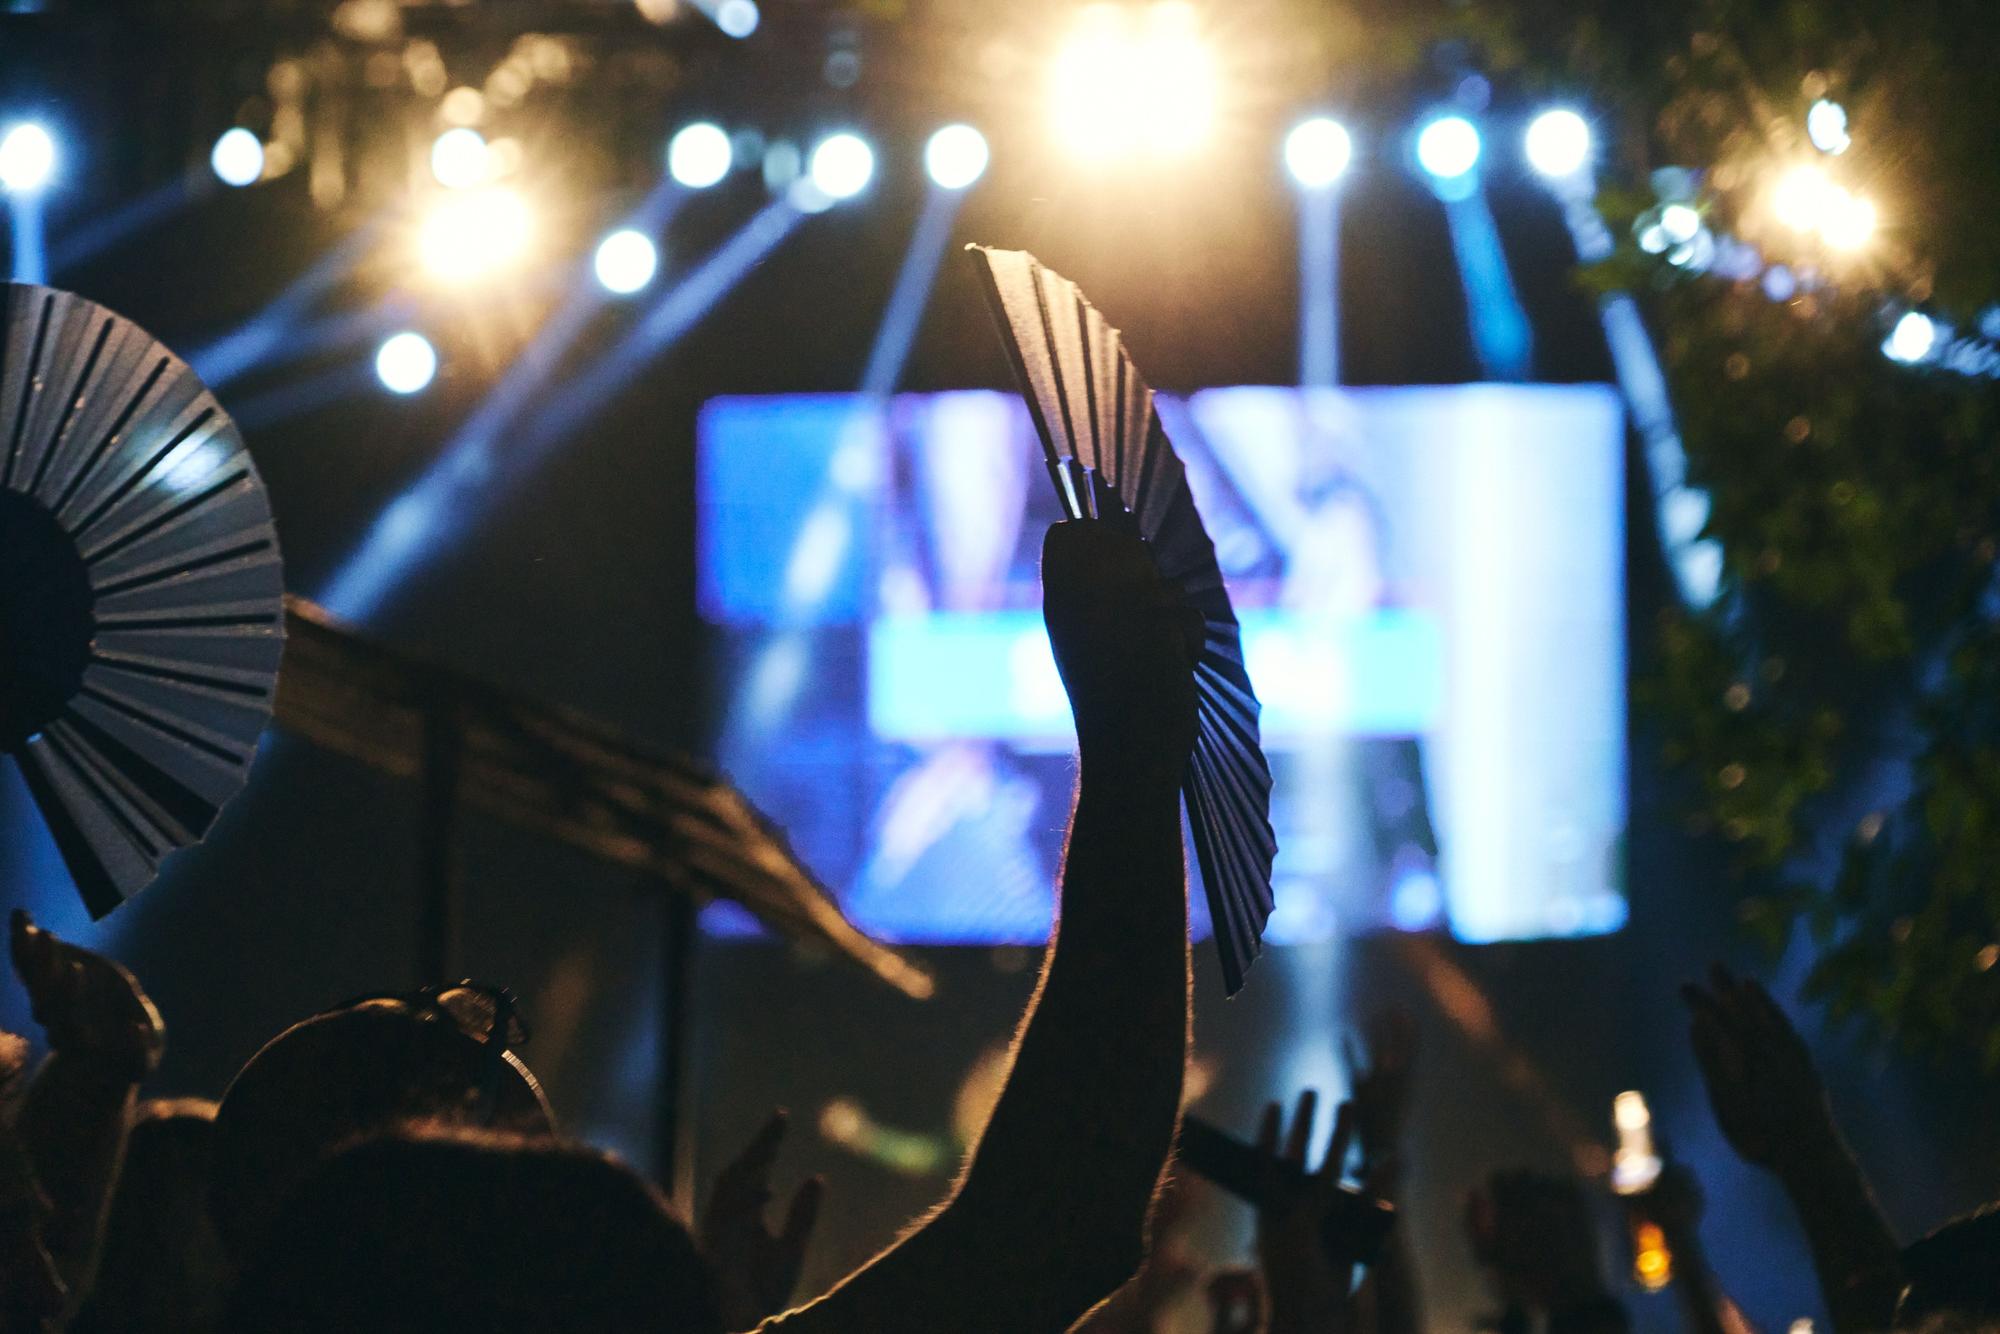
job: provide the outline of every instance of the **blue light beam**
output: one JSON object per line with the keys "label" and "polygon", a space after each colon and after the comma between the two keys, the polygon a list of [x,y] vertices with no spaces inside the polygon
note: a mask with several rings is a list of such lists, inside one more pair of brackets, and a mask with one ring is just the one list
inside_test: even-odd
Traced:
{"label": "blue light beam", "polygon": [[[1718,595],[1723,556],[1716,540],[1702,537],[1711,504],[1706,492],[1686,484],[1687,460],[1657,352],[1634,298],[1615,290],[1600,297],[1599,313],[1618,384],[1641,441],[1655,503],[1656,523],[1666,561],[1684,605],[1699,610],[1711,606]],[[1599,263],[1615,251],[1615,241],[1594,204],[1595,180],[1587,166],[1550,182],[1581,263]]]}
{"label": "blue light beam", "polygon": [[616,397],[638,373],[691,329],[794,229],[803,215],[786,203],[769,204],[661,298],[600,362],[567,385],[544,409],[508,434],[508,455],[502,460],[492,447],[490,436],[460,432],[427,472],[382,512],[359,546],[324,589],[320,600],[335,615],[362,622],[378,613],[412,570],[451,549],[472,529],[481,510],[495,507],[591,414]]}
{"label": "blue light beam", "polygon": [[50,247],[48,261],[51,272],[63,272],[90,261],[99,255],[156,226],[185,206],[191,199],[186,181],[177,180],[147,192],[79,226],[67,229]]}
{"label": "blue light beam", "polygon": [[1310,387],[1331,387],[1339,384],[1338,307],[1339,213],[1338,191],[1330,188],[1299,190],[1300,338],[1300,385]]}
{"label": "blue light beam", "polygon": [[189,363],[210,390],[217,390],[294,345],[294,327],[315,302],[344,278],[374,240],[378,224],[371,223],[358,228],[320,257],[257,315],[188,357]]}
{"label": "blue light beam", "polygon": [[32,193],[16,193],[9,197],[12,240],[11,279],[18,283],[47,284],[49,277],[49,267],[44,235],[44,215],[41,195]]}
{"label": "blue light beam", "polygon": [[964,193],[963,189],[931,188],[900,269],[862,377],[861,392],[879,397],[893,392],[905,368],[949,240]]}
{"label": "blue light beam", "polygon": [[1484,380],[1518,382],[1531,378],[1532,336],[1484,190],[1475,182],[1469,190],[1439,191],[1465,296],[1471,336]]}

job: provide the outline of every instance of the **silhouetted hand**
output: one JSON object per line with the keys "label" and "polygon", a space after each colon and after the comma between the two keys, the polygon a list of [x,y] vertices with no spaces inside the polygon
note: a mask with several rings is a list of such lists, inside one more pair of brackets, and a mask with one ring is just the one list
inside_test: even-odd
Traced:
{"label": "silhouetted hand", "polygon": [[824,1192],[823,1179],[813,1176],[800,1185],[789,1203],[781,1229],[774,1234],[768,1228],[764,1214],[771,1200],[770,1173],[787,1127],[787,1114],[776,1111],[743,1151],[718,1174],[702,1223],[701,1240],[717,1270],[724,1316],[729,1329],[749,1329],[788,1307],[802,1270],[806,1250]]}
{"label": "silhouetted hand", "polygon": [[1085,767],[1116,770],[1124,776],[1154,778],[1180,783],[1196,731],[1196,699],[1192,670],[1204,634],[1201,617],[1160,574],[1145,541],[1102,521],[1078,520],[1052,525],[1045,538],[1042,562],[1045,619],[1057,665],[1070,699]]}
{"label": "silhouetted hand", "polygon": [[1604,1299],[1606,1292],[1589,1205],[1577,1181],[1530,1171],[1502,1171],[1468,1196],[1466,1224],[1475,1257],[1488,1271],[1499,1296],[1509,1307],[1548,1312],[1573,1310]]}
{"label": "silhouetted hand", "polygon": [[1682,990],[1692,1015],[1691,1040],[1718,1126],[1742,1159],[1767,1168],[1776,1166],[1780,1156],[1792,1150],[1816,1146],[1832,1133],[1832,1117],[1825,1090],[1804,1040],[1762,986],[1715,965],[1706,989],[1690,982]]}
{"label": "silhouetted hand", "polygon": [[1341,1203],[1341,1178],[1354,1130],[1353,1104],[1343,1103],[1338,1109],[1327,1150],[1317,1171],[1306,1165],[1317,1102],[1317,1092],[1309,1089],[1300,1094],[1291,1126],[1279,1148],[1282,1114],[1278,1103],[1268,1104],[1259,1129],[1257,1147],[1272,1162],[1283,1162],[1308,1174],[1302,1184],[1286,1173],[1271,1171],[1266,1183],[1266,1197],[1280,1202],[1258,1211],[1257,1248],[1267,1291],[1272,1334],[1337,1329],[1344,1315],[1358,1257],[1330,1254],[1324,1235],[1326,1220]]}
{"label": "silhouetted hand", "polygon": [[135,1084],[156,1069],[164,1047],[164,1026],[158,1012],[130,972],[106,958],[70,944],[35,926],[26,911],[16,909],[12,914],[11,950],[14,969],[30,998],[32,1016],[42,1026],[52,1051],[91,1064],[109,1077]]}
{"label": "silhouetted hand", "polygon": [[1407,1113],[1416,1046],[1414,1022],[1406,1010],[1388,1009],[1375,1016],[1366,1027],[1363,1045],[1349,1040],[1343,1045],[1351,1084],[1356,1140],[1361,1157],[1363,1181],[1370,1191],[1385,1194],[1400,1175],[1400,1148]]}

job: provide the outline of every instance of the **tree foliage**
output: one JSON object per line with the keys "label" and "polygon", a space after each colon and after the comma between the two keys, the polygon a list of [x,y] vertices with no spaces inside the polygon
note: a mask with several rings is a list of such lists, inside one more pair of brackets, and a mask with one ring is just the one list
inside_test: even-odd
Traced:
{"label": "tree foliage", "polygon": [[[1721,595],[1712,607],[1665,614],[1639,695],[1686,785],[1688,829],[1724,845],[1739,879],[1743,919],[1777,947],[1805,926],[1817,952],[1808,990],[1911,1046],[1976,1053],[2000,1069],[2000,516],[2000,361],[1975,331],[2000,294],[2000,162],[1991,141],[2000,102],[2000,7],[1980,0],[1709,0],[1685,6],[1633,6],[1586,0],[1495,0],[1462,13],[1487,60],[1525,82],[1585,98],[1602,113],[1604,202],[1627,238],[1659,168],[1687,168],[1706,227],[1756,248],[1758,272],[1694,273],[1628,243],[1591,280],[1640,293],[1660,344],[1693,484],[1711,498],[1706,531],[1725,555]],[[1773,216],[1772,193],[1785,172],[1806,164],[1877,203],[1881,225],[1865,247],[1839,252]],[[1895,319],[1919,308],[1961,332],[1920,365],[1896,364],[1882,350]],[[1845,106],[1853,143],[1840,155],[1822,154],[1806,139],[1806,112],[1821,97]]]}

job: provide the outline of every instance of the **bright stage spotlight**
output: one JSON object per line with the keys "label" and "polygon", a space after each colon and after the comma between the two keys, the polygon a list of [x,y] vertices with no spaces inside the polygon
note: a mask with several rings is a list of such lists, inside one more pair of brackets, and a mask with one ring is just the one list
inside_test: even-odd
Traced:
{"label": "bright stage spotlight", "polygon": [[1869,199],[1841,189],[1832,199],[1828,210],[1818,224],[1822,240],[1831,249],[1847,252],[1862,249],[1874,236],[1878,223],[1877,207]]}
{"label": "bright stage spotlight", "polygon": [[1440,181],[1451,181],[1467,175],[1474,169],[1481,155],[1481,138],[1475,126],[1461,115],[1443,115],[1428,122],[1419,133],[1416,146],[1417,161],[1428,174]]}
{"label": "bright stage spotlight", "polygon": [[1295,182],[1302,188],[1314,190],[1328,188],[1344,174],[1352,159],[1352,141],[1349,132],[1338,122],[1326,117],[1314,117],[1300,123],[1289,132],[1284,144],[1284,161]]}
{"label": "bright stage spotlight", "polygon": [[744,39],[752,35],[759,26],[761,15],[755,0],[721,0],[714,10],[713,20],[720,31],[731,38]]}
{"label": "bright stage spotlight", "polygon": [[628,228],[612,232],[603,239],[596,250],[593,265],[595,274],[602,287],[615,294],[626,295],[639,291],[650,283],[658,267],[658,253],[654,242],[641,231]]}
{"label": "bright stage spotlight", "polygon": [[438,365],[437,353],[431,343],[422,335],[412,331],[403,331],[390,336],[378,348],[375,359],[375,371],[382,385],[391,392],[400,395],[410,395],[420,392],[432,382]]}
{"label": "bright stage spotlight", "polygon": [[821,140],[811,154],[808,173],[813,185],[828,198],[836,202],[852,198],[867,187],[874,171],[874,154],[868,144],[854,133],[840,132]]}
{"label": "bright stage spotlight", "polygon": [[1934,350],[1938,337],[1937,325],[1930,317],[1916,311],[1909,311],[1901,316],[1882,346],[1883,353],[1893,361],[1903,364],[1914,364],[1925,360]]}
{"label": "bright stage spotlight", "polygon": [[256,134],[242,127],[234,127],[224,132],[214,144],[211,155],[211,166],[216,176],[224,183],[233,187],[246,187],[260,180],[264,171],[265,155],[263,144]]}
{"label": "bright stage spotlight", "polygon": [[1815,166],[1802,166],[1794,168],[1781,177],[1774,188],[1771,201],[1773,212],[1782,223],[1797,230],[1813,230],[1819,225],[1839,190],[1822,169]]}
{"label": "bright stage spotlight", "polygon": [[449,196],[439,201],[422,222],[418,238],[418,254],[426,270],[434,277],[447,282],[459,282],[487,274],[518,261],[526,251],[533,232],[533,217],[524,199],[514,191],[498,188]]}
{"label": "bright stage spotlight", "polygon": [[1807,113],[1806,124],[1808,138],[1817,149],[1830,155],[1842,154],[1851,144],[1847,114],[1842,104],[1826,99],[1819,99],[1812,104]]}
{"label": "bright stage spotlight", "polygon": [[451,189],[467,189],[485,183],[491,171],[491,154],[487,142],[479,132],[468,127],[459,127],[444,131],[433,143],[430,159],[432,173],[440,184]]}
{"label": "bright stage spotlight", "polygon": [[1562,179],[1572,176],[1588,165],[1592,151],[1592,138],[1589,124],[1576,112],[1567,108],[1552,108],[1537,115],[1530,123],[1524,137],[1524,151],[1531,166],[1538,174],[1551,179]]}
{"label": "bright stage spotlight", "polygon": [[691,189],[705,189],[721,181],[731,168],[734,153],[728,136],[719,126],[708,122],[694,122],[677,131],[669,143],[667,160],[669,173],[678,184]]}
{"label": "bright stage spotlight", "polygon": [[11,194],[24,195],[34,194],[44,189],[53,176],[56,163],[56,150],[53,138],[47,129],[35,122],[22,122],[12,127],[0,140],[0,188]]}
{"label": "bright stage spotlight", "polygon": [[970,125],[954,124],[942,127],[929,138],[924,155],[926,170],[933,183],[946,190],[962,190],[981,178],[989,162],[989,148],[983,135]]}
{"label": "bright stage spotlight", "polygon": [[1048,100],[1053,134],[1068,152],[1086,161],[1103,162],[1125,155],[1181,156],[1196,150],[1208,139],[1216,119],[1218,81],[1213,53],[1201,32],[1193,6],[1178,0],[1160,0],[1142,9],[1105,3],[1084,6],[1051,67]]}

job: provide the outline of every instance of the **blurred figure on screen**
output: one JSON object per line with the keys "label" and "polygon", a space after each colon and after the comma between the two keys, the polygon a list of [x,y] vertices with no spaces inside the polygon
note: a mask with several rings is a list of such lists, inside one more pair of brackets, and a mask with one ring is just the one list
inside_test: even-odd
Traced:
{"label": "blurred figure on screen", "polygon": [[[1398,604],[1391,559],[1393,540],[1387,512],[1365,475],[1354,407],[1337,389],[1290,395],[1288,412],[1280,434],[1241,436],[1202,433],[1191,418],[1174,423],[1184,452],[1212,455],[1214,471],[1189,466],[1192,478],[1232,490],[1238,504],[1226,507],[1197,490],[1204,514],[1233,509],[1261,532],[1262,543],[1233,543],[1241,552],[1259,551],[1262,569],[1276,568],[1269,600],[1310,627],[1332,633]],[[1304,934],[1331,929],[1350,934],[1389,926],[1418,930],[1438,924],[1444,907],[1435,872],[1436,842],[1429,813],[1419,741],[1413,736],[1327,730],[1274,757],[1283,878],[1298,889],[1291,901],[1320,906],[1332,920],[1298,923]]]}
{"label": "blurred figure on screen", "polygon": [[[974,869],[982,891],[964,903],[966,936],[1032,942],[1046,938],[1053,910],[1051,871],[1032,841],[1045,796],[1040,785],[1011,762],[999,743],[967,739],[922,747],[888,786],[872,819],[868,856],[855,880],[847,908],[859,918],[878,924],[935,919],[941,886],[960,883]],[[892,524],[883,555],[879,602],[887,614],[996,611],[1007,607],[1021,543],[1034,446],[1020,403],[1010,395],[961,393],[900,405],[892,424]],[[1030,555],[1025,586],[1032,591],[1036,577]],[[1040,823],[1055,819],[1053,806]]]}

